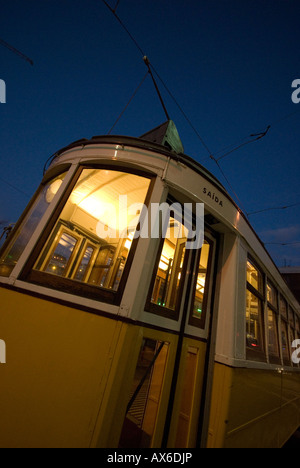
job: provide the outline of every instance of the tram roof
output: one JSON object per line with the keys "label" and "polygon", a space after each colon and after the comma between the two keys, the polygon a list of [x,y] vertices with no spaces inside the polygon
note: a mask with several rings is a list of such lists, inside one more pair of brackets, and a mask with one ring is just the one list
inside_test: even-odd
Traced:
{"label": "tram roof", "polygon": [[[215,176],[202,165],[191,157],[185,154],[178,133],[174,139],[174,131],[178,131],[172,121],[169,121],[148,132],[140,137],[132,137],[121,135],[105,135],[95,136],[90,139],[86,139],[84,138],[76,141],[56,152],[52,162],[57,157],[69,150],[77,147],[101,144],[111,144],[137,147],[139,148],[158,152],[176,161],[184,164],[209,179],[224,193],[229,194],[225,188]],[[172,139],[166,137],[166,131],[170,132],[171,127]],[[183,151],[177,151],[181,148]]]}
{"label": "tram roof", "polygon": [[[227,197],[240,213],[254,234],[268,256],[276,270],[280,275],[281,279],[286,283],[282,275],[261,239],[259,237],[245,214],[229,194],[226,189],[215,176],[202,165],[191,157],[182,152],[178,152],[179,149],[184,150],[174,122],[169,121],[148,132],[140,137],[132,137],[121,135],[105,135],[95,136],[89,139],[83,138],[72,143],[56,152],[51,158],[50,167],[57,157],[70,150],[75,148],[96,145],[118,145],[139,148],[145,150],[157,152],[185,165],[209,180]],[[175,141],[171,139],[166,138],[166,134],[164,130],[170,129],[170,122],[171,124],[172,138],[175,134]]]}

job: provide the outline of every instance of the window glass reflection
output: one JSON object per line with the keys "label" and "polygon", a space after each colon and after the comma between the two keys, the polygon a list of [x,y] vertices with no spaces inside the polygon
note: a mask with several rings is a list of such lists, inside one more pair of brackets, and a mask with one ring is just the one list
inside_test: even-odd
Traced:
{"label": "window glass reflection", "polygon": [[289,362],[290,360],[289,348],[288,337],[288,328],[286,323],[282,321],[281,325],[282,337],[282,351],[284,360]]}
{"label": "window glass reflection", "polygon": [[249,291],[247,291],[246,317],[246,331],[247,347],[253,350],[258,351],[263,351],[263,341],[262,318],[262,304],[260,300]]}
{"label": "window glass reflection", "polygon": [[268,317],[269,339],[269,354],[274,357],[279,358],[280,354],[279,355],[279,350],[278,329],[278,321],[276,313],[269,308],[268,309]]}
{"label": "window glass reflection", "polygon": [[84,281],[85,275],[86,277],[87,271],[89,266],[92,261],[93,255],[95,249],[91,246],[86,249],[83,257],[74,278],[79,281]]}
{"label": "window glass reflection", "polygon": [[13,239],[5,250],[0,259],[0,276],[9,276],[13,269],[16,265],[33,234],[46,211],[59,189],[67,173],[64,173],[49,182],[41,188],[41,190],[32,206],[29,210],[22,223],[15,233]]}
{"label": "window glass reflection", "polygon": [[119,448],[150,448],[156,428],[156,423],[160,408],[160,404],[169,350],[169,343],[145,338],[142,344],[134,377],[125,419],[119,444]]}
{"label": "window glass reflection", "polygon": [[270,304],[277,309],[278,307],[278,296],[277,291],[272,285],[268,283],[267,286],[267,299]]}
{"label": "window glass reflection", "polygon": [[179,290],[182,278],[182,270],[184,261],[188,231],[182,224],[174,218],[170,218],[169,227],[164,241],[157,271],[156,273],[154,287],[152,292],[151,301],[154,304],[174,311],[176,308]]}
{"label": "window glass reflection", "polygon": [[68,266],[78,240],[65,232],[63,232],[55,248],[54,252],[51,256],[45,268],[45,271],[59,276],[66,276],[68,270]]}
{"label": "window glass reflection", "polygon": [[84,169],[74,189],[69,197],[44,249],[41,253],[35,265],[36,270],[90,284],[99,287],[117,291],[119,287],[133,242],[140,215],[150,184],[150,180],[133,174],[107,170],[93,169]]}
{"label": "window glass reflection", "polygon": [[248,283],[258,291],[261,292],[263,291],[263,280],[261,272],[248,260],[247,265],[247,279]]}
{"label": "window glass reflection", "polygon": [[193,306],[192,317],[201,321],[203,316],[204,310],[204,300],[207,283],[208,268],[210,253],[210,247],[209,243],[205,240],[203,246],[201,250],[200,260],[198,270],[195,297]]}

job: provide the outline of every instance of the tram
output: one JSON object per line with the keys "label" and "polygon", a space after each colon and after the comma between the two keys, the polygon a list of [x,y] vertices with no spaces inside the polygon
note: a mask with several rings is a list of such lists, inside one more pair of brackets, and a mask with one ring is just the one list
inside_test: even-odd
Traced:
{"label": "tram", "polygon": [[[248,220],[217,179],[202,166],[186,155],[174,123],[169,121],[139,138],[120,136],[100,136],[77,141],[57,152],[47,166],[40,186],[0,251],[0,338],[6,346],[6,362],[0,365],[0,446],[4,448],[163,448],[282,447],[300,425],[300,368],[292,359],[292,342],[300,337],[300,307]],[[198,248],[186,248],[196,222],[196,207],[204,203],[202,243]],[[140,234],[146,206],[152,223],[159,227],[157,236]],[[193,207],[189,215],[181,209],[186,203]],[[165,213],[150,210],[152,206],[164,207]],[[163,219],[169,221],[162,230]]]}

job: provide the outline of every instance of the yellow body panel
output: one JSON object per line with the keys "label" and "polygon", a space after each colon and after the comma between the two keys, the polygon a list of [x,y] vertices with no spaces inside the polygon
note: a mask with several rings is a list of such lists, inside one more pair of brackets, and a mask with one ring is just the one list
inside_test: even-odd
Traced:
{"label": "yellow body panel", "polygon": [[[173,410],[173,417],[171,423],[168,447],[173,448],[192,448],[196,446],[198,431],[199,417],[202,393],[206,353],[207,343],[194,340],[190,338],[185,338],[183,343],[182,356],[178,374],[178,381]],[[197,356],[194,373],[186,375],[187,365],[187,355],[188,351],[192,346],[197,352]],[[190,418],[188,419],[182,411],[182,398],[190,400]],[[187,425],[187,435],[184,430],[184,437],[180,437],[178,433],[179,426],[183,424]],[[189,380],[186,381],[187,376]]]}
{"label": "yellow body panel", "polygon": [[178,339],[176,335],[148,329],[118,321],[114,317],[110,319],[18,292],[0,288],[0,337],[5,341],[7,349],[7,363],[0,366],[0,412],[1,416],[0,435],[0,447],[117,447],[122,428],[136,364],[143,337],[158,340],[166,341],[170,344],[162,394],[152,446],[160,446],[166,414]]}
{"label": "yellow body panel", "polygon": [[300,424],[300,402],[299,387],[300,373],[282,372],[278,370],[265,370],[238,368],[232,368],[216,363],[215,368],[210,422],[208,443],[208,447],[249,448],[264,448],[281,447],[290,437]]}
{"label": "yellow body panel", "polygon": [[230,394],[232,383],[233,373],[233,369],[216,363],[214,370],[214,374],[211,407],[207,448],[218,448],[223,446],[227,429],[228,416],[229,410]]}
{"label": "yellow body panel", "polygon": [[46,445],[57,447],[89,446],[106,388],[106,381],[111,369],[113,357],[117,349],[121,334],[126,326],[121,323],[40,299],[0,288],[1,311],[0,316],[0,333],[7,346],[7,363],[0,366],[0,412],[1,416],[0,435],[0,447],[37,447]]}
{"label": "yellow body panel", "polygon": [[[0,338],[6,342],[6,364],[0,364],[0,412],[1,416],[0,435],[0,447],[117,447],[121,432],[143,337],[170,343],[152,444],[156,448],[161,446],[166,414],[168,406],[178,339],[177,335],[119,321],[90,313],[43,299],[0,287]],[[207,447],[281,447],[300,425],[299,372],[235,368],[215,363],[208,440]],[[197,358],[194,364],[194,382],[190,390],[191,409],[187,439],[187,447],[194,447],[196,442],[205,362],[206,343],[184,338],[182,357],[178,374],[178,384],[175,397],[169,442],[170,448],[180,444],[180,436],[177,430],[179,422],[185,420],[181,404],[185,395],[186,357],[189,349]]]}

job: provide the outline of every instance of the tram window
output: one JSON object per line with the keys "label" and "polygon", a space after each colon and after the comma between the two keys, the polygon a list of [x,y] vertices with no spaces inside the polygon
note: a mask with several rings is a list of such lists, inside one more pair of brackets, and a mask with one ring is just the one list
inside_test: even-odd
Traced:
{"label": "tram window", "polygon": [[12,240],[5,249],[0,259],[0,276],[9,276],[22,254],[38,225],[61,185],[67,173],[64,173],[53,179],[43,186],[37,196],[31,207],[25,216],[22,223],[18,227]]}
{"label": "tram window", "polygon": [[267,284],[267,291],[268,313],[268,339],[269,359],[270,363],[280,363],[280,350],[279,346],[278,323],[279,312],[278,309],[278,293],[276,288],[269,282]]}
{"label": "tram window", "polygon": [[274,308],[278,309],[278,294],[276,289],[268,282],[267,287],[267,300]]}
{"label": "tram window", "polygon": [[[295,314],[294,310],[290,307],[289,308],[289,312],[290,336],[290,343],[291,343],[296,339],[295,318]],[[293,364],[294,366],[297,364]]]}
{"label": "tram window", "polygon": [[289,349],[288,330],[288,326],[286,322],[284,321],[281,322],[282,344],[282,351],[284,363],[287,365],[290,365],[290,353]]}
{"label": "tram window", "polygon": [[298,316],[296,316],[296,330],[299,338],[300,334],[300,321]]}
{"label": "tram window", "polygon": [[146,308],[151,312],[177,319],[177,309],[180,289],[184,275],[183,269],[186,249],[186,244],[188,236],[188,231],[183,224],[174,217],[170,217],[169,224],[164,240],[162,240],[162,245],[157,262],[156,272],[151,287],[151,297],[147,304]]}
{"label": "tram window", "polygon": [[246,339],[247,359],[258,361],[266,361],[264,337],[264,316],[263,312],[264,296],[264,287],[263,274],[254,264],[251,260],[247,260],[247,281],[246,304]]}
{"label": "tram window", "polygon": [[65,276],[68,272],[68,266],[72,257],[75,248],[79,240],[66,232],[62,232],[53,253],[50,257],[45,267],[45,271],[59,276]]}
{"label": "tram window", "polygon": [[271,363],[275,363],[279,362],[280,356],[279,347],[278,324],[278,317],[276,313],[270,308],[268,308],[268,319],[269,341],[269,355],[270,361]]}
{"label": "tram window", "polygon": [[110,170],[92,169],[83,169],[76,185],[65,204],[63,210],[34,266],[34,271],[39,271],[112,291],[118,291],[134,240],[134,235],[139,221],[141,210],[150,186],[150,179],[132,174]]}
{"label": "tram window", "polygon": [[92,246],[88,246],[85,251],[79,266],[75,275],[74,278],[75,279],[79,281],[84,281],[85,278],[88,271],[89,266],[93,258],[93,255],[95,250]]}
{"label": "tram window", "polygon": [[129,400],[127,411],[119,444],[119,448],[150,448],[155,430],[156,422],[158,415],[169,349],[169,343],[144,338],[139,356]]}
{"label": "tram window", "polygon": [[280,300],[280,313],[283,318],[287,320],[288,318],[288,309],[287,304],[284,298],[281,295]]}
{"label": "tram window", "polygon": [[211,266],[212,247],[208,241],[209,240],[205,240],[201,250],[199,253],[198,268],[194,290],[194,301],[193,299],[191,314],[189,323],[194,326],[201,328],[205,328],[206,311],[208,299],[209,281]]}
{"label": "tram window", "polygon": [[263,293],[263,277],[261,272],[254,266],[252,262],[248,260],[247,265],[247,282],[255,289],[261,293]]}
{"label": "tram window", "polygon": [[295,326],[295,319],[293,310],[290,307],[289,309],[289,322],[291,327],[294,328]]}
{"label": "tram window", "polygon": [[[247,355],[248,359],[261,360],[261,356],[264,352],[263,327],[262,301],[254,295],[249,291],[247,291],[246,319],[246,331]],[[255,352],[256,354],[252,353]]]}

